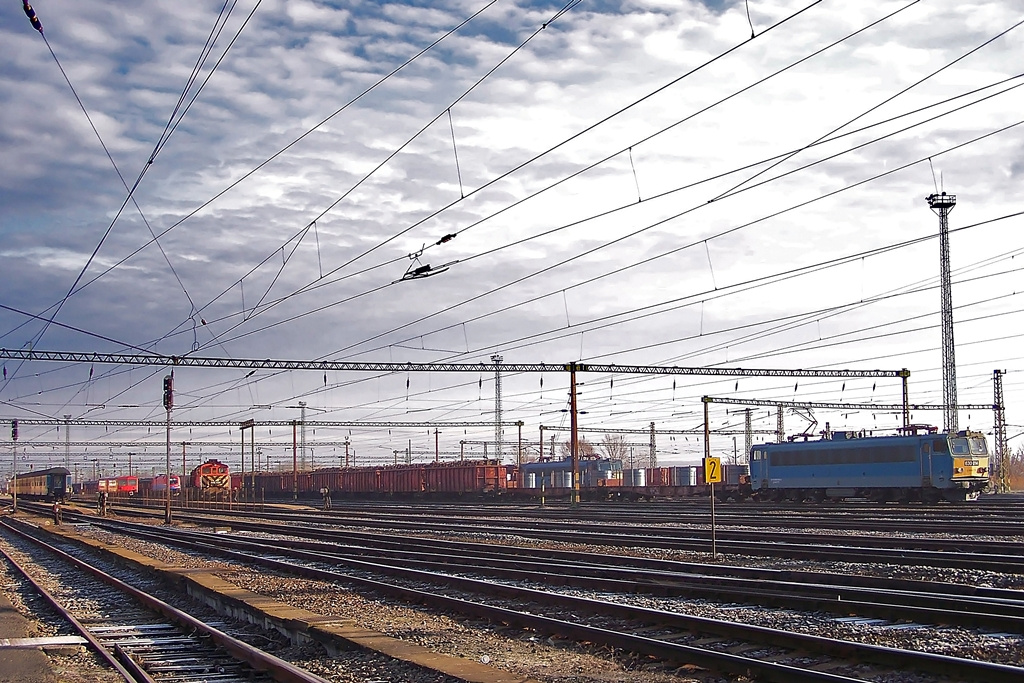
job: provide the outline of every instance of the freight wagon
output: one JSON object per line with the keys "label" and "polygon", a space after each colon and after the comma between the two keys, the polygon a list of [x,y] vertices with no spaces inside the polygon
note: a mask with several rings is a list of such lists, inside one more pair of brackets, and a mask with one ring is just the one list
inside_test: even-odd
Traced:
{"label": "freight wagon", "polygon": [[253,487],[256,493],[267,499],[291,497],[294,489],[300,499],[313,499],[321,497],[324,490],[329,491],[334,499],[347,497],[354,498],[392,497],[409,498],[448,498],[494,496],[506,491],[508,481],[507,467],[491,461],[461,461],[450,463],[432,463],[353,468],[327,468],[306,472],[259,472],[245,475],[245,488]]}

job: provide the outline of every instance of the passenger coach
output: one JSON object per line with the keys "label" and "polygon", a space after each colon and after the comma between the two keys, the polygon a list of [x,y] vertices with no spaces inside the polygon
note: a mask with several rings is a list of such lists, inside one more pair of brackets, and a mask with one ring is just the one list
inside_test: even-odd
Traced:
{"label": "passenger coach", "polygon": [[949,435],[936,433],[934,428],[929,428],[929,433],[900,436],[864,437],[852,432],[835,432],[829,438],[813,441],[763,444],[752,447],[750,458],[750,479],[754,496],[762,500],[819,500],[861,497],[879,501],[959,501],[972,500],[988,487],[990,468],[986,439],[982,433],[964,431]]}
{"label": "passenger coach", "polygon": [[57,467],[27,472],[18,474],[12,487],[19,497],[31,500],[42,500],[50,502],[57,500],[64,501],[71,489],[71,479],[69,470],[63,467]]}

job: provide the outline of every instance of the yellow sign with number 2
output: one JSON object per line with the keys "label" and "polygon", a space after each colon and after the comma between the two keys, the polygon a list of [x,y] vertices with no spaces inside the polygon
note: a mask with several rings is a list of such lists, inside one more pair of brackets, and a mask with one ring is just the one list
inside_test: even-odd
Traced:
{"label": "yellow sign with number 2", "polygon": [[721,459],[716,457],[709,457],[704,459],[705,483],[722,483],[722,476]]}

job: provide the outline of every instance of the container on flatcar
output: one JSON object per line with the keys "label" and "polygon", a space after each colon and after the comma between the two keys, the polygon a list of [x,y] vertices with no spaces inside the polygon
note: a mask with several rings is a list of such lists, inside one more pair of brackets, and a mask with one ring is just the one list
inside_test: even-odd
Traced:
{"label": "container on flatcar", "polygon": [[637,469],[629,469],[623,470],[623,485],[630,487],[647,487],[646,469],[639,468]]}
{"label": "container on flatcar", "polygon": [[671,485],[677,487],[693,487],[697,485],[697,468],[690,466],[678,466],[671,468]]}
{"label": "container on flatcar", "polygon": [[652,468],[646,468],[645,473],[646,486],[655,486],[660,487],[672,485],[671,474],[671,468],[663,467],[656,467]]}
{"label": "container on flatcar", "polygon": [[743,464],[723,464],[723,483],[731,485],[737,485],[749,481],[749,465]]}

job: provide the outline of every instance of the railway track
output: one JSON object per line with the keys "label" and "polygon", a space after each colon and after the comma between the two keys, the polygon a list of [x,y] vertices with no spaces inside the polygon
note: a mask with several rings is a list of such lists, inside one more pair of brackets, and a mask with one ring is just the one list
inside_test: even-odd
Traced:
{"label": "railway track", "polygon": [[[807,560],[967,569],[1017,574],[1024,565],[1024,545],[1018,541],[983,541],[970,538],[923,538],[916,536],[900,536],[773,532],[718,529],[716,546],[719,553]],[[571,520],[547,521],[510,519],[481,521],[474,518],[422,514],[403,516],[382,510],[378,515],[353,514],[343,511],[317,512],[282,512],[267,510],[258,515],[281,524],[314,524],[345,528],[356,527],[420,533],[428,531],[449,535],[513,536],[544,541],[706,553],[711,551],[711,531],[706,528],[663,527],[622,523],[618,525],[575,523]],[[177,512],[178,518],[206,524],[216,524],[229,520],[239,528],[252,528],[247,520],[256,513],[242,510],[205,513],[188,510]],[[154,509],[122,507],[118,514],[151,517],[160,513]]]}
{"label": "railway track", "polygon": [[[365,562],[467,575],[486,575],[512,581],[530,581],[558,586],[675,597],[698,598],[893,620],[904,620],[1024,633],[1024,593],[1018,590],[866,576],[825,574],[820,572],[765,569],[711,565],[619,555],[601,555],[583,552],[507,547],[499,550],[488,544],[401,537],[382,538],[375,534],[309,528],[299,529],[270,525],[246,525],[246,529],[273,535],[275,546],[307,552],[335,563]],[[251,550],[253,542],[224,537],[220,541],[223,546]],[[148,526],[119,527],[119,531],[153,536]],[[179,532],[164,539],[188,538],[187,532]],[[313,541],[282,538],[285,534]]]}
{"label": "railway track", "polygon": [[[522,585],[526,573],[536,578],[539,569],[504,570],[499,581],[477,579],[463,574],[498,573],[491,557],[483,556],[476,565],[465,559],[464,546],[445,557],[437,557],[430,568],[409,568],[408,557],[363,559],[350,557],[350,538],[336,544],[319,544],[314,548],[302,548],[276,536],[274,540],[229,538],[222,535],[131,526],[131,534],[156,542],[173,544],[193,552],[214,553],[279,571],[321,580],[357,583],[368,589],[473,617],[573,638],[676,662],[685,662],[719,671],[781,681],[838,681],[863,680],[885,675],[885,671],[918,671],[941,675],[944,680],[1022,681],[1024,669],[994,663],[870,645],[623,604],[605,598],[588,598]],[[608,583],[589,586],[591,591],[633,592],[637,585],[620,578],[618,587]],[[599,567],[600,560],[594,558],[580,566]],[[1002,625],[1020,627],[1022,622],[1010,620]],[[872,663],[871,672],[864,673],[862,662]],[[381,574],[391,577],[391,582],[380,581]],[[337,565],[345,566],[345,573],[338,572]],[[463,566],[453,566],[456,557]]]}
{"label": "railway track", "polygon": [[[933,535],[945,535],[1024,536],[1024,508],[1009,505],[1005,508],[992,506],[889,506],[873,504],[857,505],[780,505],[717,503],[716,520],[721,526],[764,527],[796,529],[829,529],[843,531],[879,531]],[[428,514],[492,519],[513,517],[546,520],[555,519],[618,525],[623,519],[642,520],[647,526],[668,525],[708,520],[710,515],[709,502],[705,499],[637,504],[602,504],[586,503],[576,507],[565,505],[533,506],[390,503],[386,505],[346,502],[335,506],[339,509],[373,515],[386,511],[400,517]]]}
{"label": "railway track", "polygon": [[15,547],[11,552],[0,549],[9,564],[88,644],[104,661],[127,681],[152,682],[214,681],[218,683],[277,681],[292,683],[326,683],[322,679],[241,641],[220,630],[217,624],[206,623],[32,535],[29,526],[2,521],[3,536]]}

